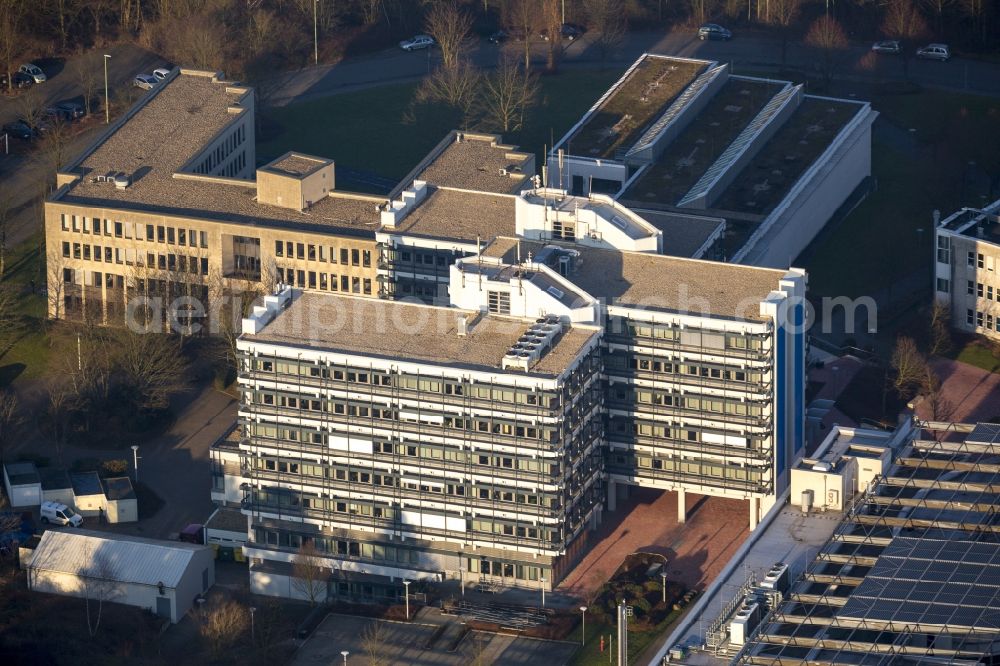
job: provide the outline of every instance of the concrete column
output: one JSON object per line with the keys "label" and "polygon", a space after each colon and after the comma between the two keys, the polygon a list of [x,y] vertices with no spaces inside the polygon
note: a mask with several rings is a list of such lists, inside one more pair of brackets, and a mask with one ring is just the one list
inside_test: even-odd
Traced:
{"label": "concrete column", "polygon": [[607,508],[608,511],[615,511],[617,503],[617,484],[614,480],[608,479],[607,491],[608,495]]}
{"label": "concrete column", "polygon": [[755,530],[759,522],[760,504],[760,500],[757,498],[752,498],[749,500],[750,518],[749,526],[751,531]]}
{"label": "concrete column", "polygon": [[686,498],[684,489],[677,489],[677,509],[678,511],[677,522],[681,524],[686,523]]}

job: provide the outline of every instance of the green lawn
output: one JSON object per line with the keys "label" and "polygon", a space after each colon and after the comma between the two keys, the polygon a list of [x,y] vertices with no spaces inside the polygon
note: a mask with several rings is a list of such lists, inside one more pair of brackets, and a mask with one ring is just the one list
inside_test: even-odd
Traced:
{"label": "green lawn", "polygon": [[864,295],[926,266],[928,273],[928,290],[933,236],[932,211],[936,209],[947,215],[962,206],[982,205],[986,184],[982,169],[995,173],[1000,167],[1000,133],[995,129],[1000,121],[1000,100],[927,91],[915,94],[875,95],[871,102],[888,126],[875,129],[872,148],[872,171],[878,186],[842,223],[799,259],[810,273],[810,290],[813,295]]}
{"label": "green lawn", "polygon": [[[14,312],[21,317],[21,327],[10,348],[0,356],[0,389],[18,380],[32,379],[43,375],[49,367],[50,346],[45,331],[46,300],[41,291],[45,281],[40,259],[39,236],[36,235],[19,245],[8,250],[5,259],[6,263],[3,281],[18,293]],[[35,281],[35,293],[31,292],[31,281]]]}
{"label": "green lawn", "polygon": [[983,338],[971,336],[963,336],[955,341],[955,346],[948,355],[952,359],[992,372],[1000,371],[1000,349]]}
{"label": "green lawn", "polygon": [[[387,178],[403,178],[451,129],[477,129],[464,127],[461,113],[444,105],[411,105],[418,84],[404,84],[374,88],[276,108],[266,112],[263,135],[257,146],[258,159],[271,159],[290,149],[335,159],[338,165],[371,172]],[[536,153],[541,167],[544,146],[561,137],[620,75],[620,70],[575,70],[541,78],[537,104],[529,110],[522,131],[504,133],[504,140]]]}
{"label": "green lawn", "polygon": [[[588,618],[586,630],[586,642],[581,649],[577,651],[570,662],[570,666],[597,666],[614,662],[615,649],[609,641],[609,636],[614,636],[614,645],[617,645],[617,629],[602,622],[593,622]],[[662,622],[650,631],[629,631],[628,651],[629,663],[638,663],[637,659],[650,645],[657,638],[663,636],[683,611],[672,611]],[[563,640],[580,643],[582,626],[579,625]],[[599,649],[602,635],[605,642],[605,649],[603,655]],[[610,653],[613,661],[608,661]]]}

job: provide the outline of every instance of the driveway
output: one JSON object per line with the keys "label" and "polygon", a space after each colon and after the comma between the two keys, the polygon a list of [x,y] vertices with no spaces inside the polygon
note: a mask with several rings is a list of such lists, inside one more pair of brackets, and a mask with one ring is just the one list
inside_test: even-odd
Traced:
{"label": "driveway", "polygon": [[[236,415],[236,401],[231,397],[208,386],[199,391],[179,413],[173,426],[164,434],[149,442],[140,444],[138,478],[163,500],[163,505],[153,516],[140,522],[111,525],[96,525],[96,519],[88,520],[88,527],[154,538],[168,538],[190,523],[203,523],[215,508],[210,496],[211,484],[209,447],[233,425]],[[131,446],[127,444],[115,450],[97,450],[83,447],[65,446],[64,459],[68,468],[76,458],[127,459],[132,462]],[[50,455],[45,443],[14,448],[13,455],[30,452]],[[130,469],[130,477],[135,478],[135,471]]]}

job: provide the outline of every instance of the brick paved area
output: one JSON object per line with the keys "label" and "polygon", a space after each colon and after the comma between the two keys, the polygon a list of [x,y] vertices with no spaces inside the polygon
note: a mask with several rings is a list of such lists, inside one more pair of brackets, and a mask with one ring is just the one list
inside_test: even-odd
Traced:
{"label": "brick paved area", "polygon": [[[986,421],[1000,416],[1000,375],[960,362],[949,360],[936,360],[931,365],[942,382],[943,393],[953,408],[949,421]],[[916,412],[919,418],[931,419],[929,405],[922,403],[917,406]]]}
{"label": "brick paved area", "polygon": [[606,513],[590,551],[558,587],[560,591],[587,599],[610,577],[628,554],[638,551],[658,552],[667,556],[669,576],[693,588],[703,589],[726,564],[748,535],[749,507],[748,502],[687,494],[688,520],[686,524],[677,524],[677,493],[633,488],[628,500],[619,500],[617,511]]}

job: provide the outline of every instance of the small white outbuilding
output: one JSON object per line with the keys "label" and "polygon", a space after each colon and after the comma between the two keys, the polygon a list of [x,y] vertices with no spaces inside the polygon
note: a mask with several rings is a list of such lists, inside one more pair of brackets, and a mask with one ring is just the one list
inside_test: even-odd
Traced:
{"label": "small white outbuilding", "polygon": [[123,535],[75,529],[60,530],[50,529],[45,532],[26,566],[29,588],[36,591],[80,597],[146,608],[174,623],[178,622],[194,604],[197,597],[205,593],[214,583],[214,554],[210,547],[178,542],[153,540]]}

